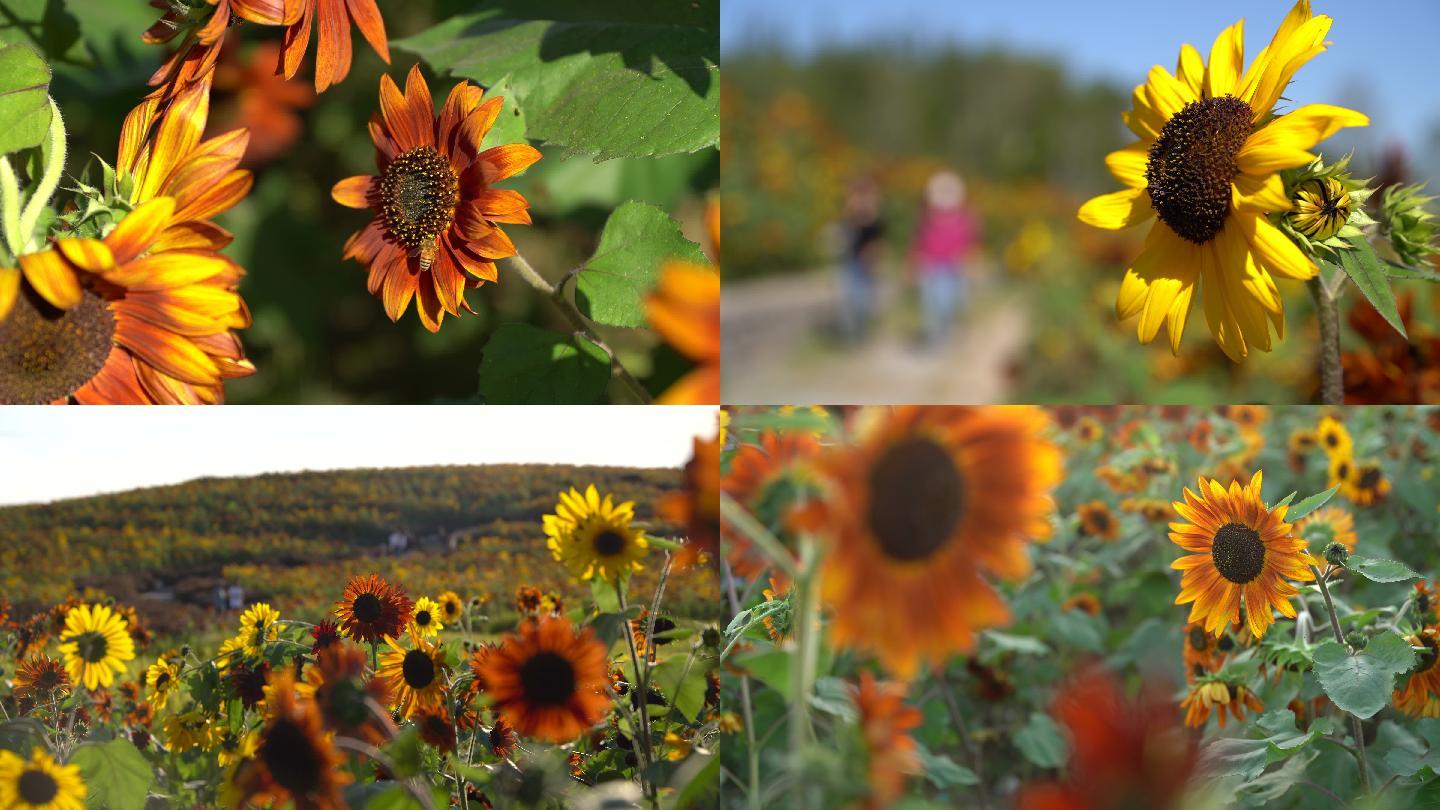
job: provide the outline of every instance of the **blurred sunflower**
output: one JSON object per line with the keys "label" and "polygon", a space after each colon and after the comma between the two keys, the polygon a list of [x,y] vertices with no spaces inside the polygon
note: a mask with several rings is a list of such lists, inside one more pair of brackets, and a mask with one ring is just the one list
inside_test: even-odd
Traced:
{"label": "blurred sunflower", "polygon": [[220,745],[223,733],[221,726],[215,718],[209,717],[197,709],[191,709],[186,711],[166,716],[163,725],[164,740],[167,748],[171,751],[177,753],[193,750],[212,751]]}
{"label": "blurred sunflower", "polygon": [[1418,614],[1424,623],[1430,623],[1440,618],[1440,603],[1437,599],[1436,587],[1423,580],[1416,583],[1414,587],[1415,592],[1413,597]]}
{"label": "blurred sunflower", "polygon": [[149,703],[158,708],[163,708],[179,688],[183,661],[177,657],[162,656],[146,670],[144,681],[147,688]]}
{"label": "blurred sunflower", "polygon": [[1245,722],[1245,708],[1257,714],[1264,711],[1263,704],[1256,695],[1244,686],[1227,684],[1221,681],[1209,680],[1192,684],[1188,696],[1180,703],[1186,714],[1185,722],[1188,727],[1203,728],[1213,712],[1217,713],[1219,726],[1223,729],[1227,722],[1227,708],[1236,721]]}
{"label": "blurred sunflower", "polygon": [[417,66],[410,71],[403,96],[389,76],[381,76],[379,116],[372,116],[369,129],[377,150],[378,176],[355,176],[336,182],[331,195],[341,206],[372,209],[376,216],[347,242],[344,255],[369,267],[368,290],[380,298],[392,322],[405,313],[413,297],[423,326],[436,333],[446,313],[458,316],[460,306],[469,309],[463,291],[497,280],[495,260],[517,255],[513,243],[498,224],[531,224],[528,201],[517,191],[491,188],[492,184],[520,173],[540,159],[540,152],[527,144],[500,145],[481,151],[481,144],[500,114],[503,97],[484,98],[485,90],[463,82],[453,87],[437,120],[429,88]]}
{"label": "blurred sunflower", "polygon": [[[739,504],[758,516],[765,523],[783,527],[787,521],[787,515],[769,515],[767,507],[773,509],[775,493],[792,489],[812,490],[819,484],[806,478],[809,465],[819,454],[821,447],[814,436],[798,431],[766,431],[759,436],[756,444],[741,444],[731,457],[729,468],[721,482],[721,489]],[[727,546],[726,557],[736,575],[748,578],[756,576],[771,566],[763,553],[753,546],[744,533],[726,530],[725,537]]]}
{"label": "blurred sunflower", "polygon": [[437,600],[440,620],[446,624],[455,624],[459,622],[463,614],[464,608],[463,601],[454,591],[446,591],[439,596]]}
{"label": "blurred sunflower", "polygon": [[720,361],[721,353],[720,296],[721,282],[718,264],[720,245],[720,215],[718,201],[712,199],[707,208],[707,223],[717,263],[713,268],[688,262],[672,261],[662,267],[657,285],[646,301],[648,319],[659,336],[698,366],[662,393],[657,402],[661,404],[718,404],[720,400]]}
{"label": "blurred sunflower", "polygon": [[399,586],[392,585],[378,575],[372,574],[368,576],[357,575],[349,581],[340,601],[335,604],[334,613],[339,620],[341,632],[355,641],[375,643],[390,637],[398,636],[410,621],[414,605]]}
{"label": "blurred sunflower", "polygon": [[1257,471],[1246,487],[1233,480],[1228,491],[1217,481],[1198,478],[1198,495],[1186,487],[1183,501],[1173,505],[1184,522],[1171,524],[1170,540],[1192,554],[1173,561],[1172,567],[1183,572],[1180,592],[1174,604],[1194,603],[1188,621],[1203,622],[1206,630],[1219,636],[1232,623],[1239,625],[1242,596],[1249,629],[1258,639],[1273,622],[1272,607],[1291,619],[1297,614],[1291,599],[1300,592],[1289,580],[1312,581],[1314,577],[1304,541],[1292,535],[1292,526],[1284,522],[1285,506],[1268,509],[1261,498],[1262,473]]}
{"label": "blurred sunflower", "polygon": [[276,685],[292,689],[298,698],[311,700],[319,712],[321,723],[327,731],[379,745],[396,735],[390,715],[373,712],[368,702],[381,706],[391,705],[390,693],[383,679],[369,676],[369,659],[358,647],[341,643],[327,648],[317,656],[315,664],[305,671],[305,682],[297,682],[291,687],[272,678],[272,685],[267,686],[267,704],[276,690]]}
{"label": "blurred sunflower", "polygon": [[321,92],[345,79],[351,65],[351,42],[350,25],[352,21],[379,56],[388,64],[390,60],[386,30],[375,0],[297,0],[286,0],[287,11],[282,60],[277,71],[288,80],[296,76],[309,44],[312,28],[318,19],[315,92]]}
{"label": "blurred sunflower", "polygon": [[703,555],[714,556],[719,549],[720,523],[719,506],[720,478],[720,442],[718,438],[708,439],[694,437],[692,456],[684,468],[684,490],[664,495],[656,505],[656,514],[663,519],[683,526],[686,533],[686,543],[675,555],[676,568],[685,568],[698,562]]}
{"label": "blurred sunflower", "polygon": [[1098,615],[1102,610],[1102,606],[1099,600],[1092,592],[1081,592],[1066,599],[1061,605],[1061,611],[1079,610],[1092,616]]}
{"label": "blurred sunflower", "polygon": [[978,630],[1008,622],[1009,608],[983,577],[987,574],[1019,579],[1031,569],[1025,540],[1050,536],[1051,491],[1061,477],[1061,453],[1042,437],[1049,424],[1043,410],[1022,406],[929,408],[912,406],[858,413],[855,445],[830,451],[815,462],[828,479],[826,497],[798,521],[827,539],[830,547],[822,566],[821,598],[834,612],[832,630],[835,644],[873,651],[888,670],[908,679],[923,659],[937,663],[973,647]]}
{"label": "blurred sunflower", "polygon": [[449,670],[443,649],[436,644],[428,643],[417,635],[412,635],[413,649],[408,650],[400,646],[393,637],[385,640],[390,650],[380,656],[380,665],[375,677],[383,682],[391,694],[392,704],[401,717],[408,718],[417,712],[433,709],[440,705],[446,693],[446,677]]}
{"label": "blurred sunflower", "polygon": [[116,675],[126,672],[126,663],[135,657],[133,641],[127,631],[125,621],[115,614],[109,606],[80,604],[68,611],[60,638],[59,650],[63,655],[67,672],[72,682],[92,691],[113,684]]}
{"label": "blurred sunflower", "polygon": [[224,54],[215,69],[214,90],[229,95],[231,102],[217,104],[217,109],[223,108],[225,118],[219,129],[242,127],[250,133],[244,159],[249,163],[267,163],[283,156],[303,135],[305,123],[299,112],[313,105],[317,96],[310,88],[275,74],[274,66],[280,59],[280,42],[266,41],[257,44],[251,52],[241,58],[238,50]]}
{"label": "blurred sunflower", "polygon": [[1313,549],[1318,549],[1321,553],[1332,542],[1342,543],[1349,552],[1354,552],[1357,540],[1357,536],[1354,530],[1354,519],[1347,510],[1333,506],[1326,506],[1313,512],[1298,522],[1295,527],[1295,533],[1306,540]]}
{"label": "blurred sunflower", "polygon": [[297,697],[293,676],[286,669],[272,679],[271,695],[267,701],[266,716],[255,758],[242,762],[233,777],[234,787],[241,796],[241,806],[284,805],[292,800],[296,807],[318,810],[340,809],[348,806],[339,790],[354,778],[343,766],[343,759],[334,748],[325,732],[315,702]]}
{"label": "blurred sunflower", "polygon": [[1104,428],[1097,419],[1086,415],[1077,421],[1074,432],[1077,439],[1084,444],[1092,444],[1104,437]]}
{"label": "blurred sunflower", "polygon": [[257,752],[260,740],[258,730],[251,730],[243,733],[238,738],[230,734],[226,734],[221,743],[216,755],[217,761],[221,768],[229,768],[242,762],[253,758]]}
{"label": "blurred sunflower", "polygon": [[1118,538],[1119,525],[1115,517],[1105,503],[1099,500],[1080,505],[1077,509],[1077,514],[1080,520],[1080,533],[1087,536],[1096,537],[1107,542],[1112,542]]}
{"label": "blurred sunflower", "polygon": [[312,642],[311,651],[312,655],[319,655],[320,651],[339,644],[341,640],[339,629],[331,619],[323,619],[311,629]]}
{"label": "blurred sunflower", "polygon": [[1429,625],[1408,638],[1412,647],[1420,648],[1415,664],[1403,686],[1395,691],[1392,698],[1394,706],[1409,716],[1440,718],[1440,667],[1436,666],[1440,649],[1440,626]]}
{"label": "blurred sunflower", "polygon": [[1331,416],[1325,416],[1320,421],[1315,430],[1315,436],[1319,445],[1330,458],[1341,457],[1350,457],[1353,453],[1353,441],[1349,432],[1343,423]]}
{"label": "blurred sunflower", "polygon": [[1291,210],[1279,172],[1308,164],[1317,157],[1308,150],[1343,127],[1368,126],[1366,115],[1332,105],[1307,105],[1277,117],[1272,111],[1297,70],[1324,49],[1332,18],[1312,15],[1309,0],[1299,0],[1247,71],[1243,66],[1243,20],[1220,33],[1207,63],[1191,45],[1182,47],[1175,76],[1157,64],[1133,94],[1134,109],[1121,117],[1140,141],[1105,158],[1110,171],[1129,188],[1092,199],[1078,211],[1081,221],[1100,228],[1121,229],[1157,218],[1147,236],[1145,248],[1125,275],[1117,301],[1117,316],[1122,320],[1139,315],[1138,336],[1143,343],[1153,340],[1163,323],[1168,328],[1172,351],[1177,352],[1194,293],[1200,287],[1206,318],[1217,343],[1233,362],[1244,360],[1250,348],[1271,349],[1270,324],[1284,337],[1284,310],[1273,276],[1305,281],[1317,275],[1318,267],[1270,221],[1267,214]]}
{"label": "blurred sunflower", "polygon": [[450,719],[443,704],[419,712],[414,719],[420,735],[421,739],[442,753],[454,752],[456,745],[456,728]]}
{"label": "blurred sunflower", "polygon": [[0,806],[14,810],[85,810],[87,790],[78,765],[60,765],[43,748],[35,747],[27,760],[11,751],[0,749]]}
{"label": "blurred sunflower", "polygon": [[860,732],[868,755],[868,794],[865,807],[875,808],[887,807],[903,796],[908,779],[924,772],[915,741],[910,732],[921,725],[924,719],[919,709],[905,704],[907,686],[903,683],[879,683],[868,670],[861,673],[858,685],[850,689],[856,707]]}
{"label": "blurred sunflower", "polygon": [[444,627],[440,617],[441,611],[441,605],[427,597],[422,597],[416,601],[409,626],[421,637],[426,638],[437,636]]}
{"label": "blurred sunflower", "polygon": [[479,665],[477,676],[497,713],[520,734],[558,744],[571,741],[603,719],[611,705],[605,694],[608,662],[605,646],[597,641],[589,627],[576,634],[567,618],[543,618],[524,621],[516,634],[507,634],[499,647],[490,651]]}
{"label": "blurred sunflower", "polygon": [[1314,431],[1306,428],[1301,427],[1293,430],[1287,439],[1287,463],[1291,470],[1297,473],[1302,473],[1306,469],[1307,458],[1319,445],[1319,441]]}
{"label": "blurred sunflower", "polygon": [[242,615],[240,621],[240,631],[237,637],[243,639],[245,653],[257,656],[262,654],[266,643],[277,640],[279,631],[279,613],[267,603],[254,603]]}
{"label": "blurred sunflower", "polygon": [[643,568],[642,561],[648,553],[649,544],[642,529],[632,526],[634,503],[629,501],[615,504],[610,493],[601,498],[592,483],[583,495],[574,488],[560,494],[554,513],[542,516],[542,523],[548,546],[555,560],[562,562],[573,576],[586,581],[596,577],[615,582]]}
{"label": "blurred sunflower", "polygon": [[1378,464],[1374,462],[1357,463],[1353,472],[1342,484],[1342,493],[1358,506],[1364,508],[1374,506],[1384,499],[1392,489],[1392,485]]}
{"label": "blurred sunflower", "polygon": [[1328,486],[1332,488],[1338,486],[1342,495],[1349,498],[1353,480],[1356,478],[1356,466],[1353,458],[1347,454],[1335,454],[1330,456],[1330,460],[1328,468]]}
{"label": "blurred sunflower", "polygon": [[1222,406],[1222,414],[1231,420],[1242,432],[1253,432],[1259,429],[1269,418],[1269,410],[1264,405],[1236,405]]}
{"label": "blurred sunflower", "polygon": [[33,701],[37,703],[53,698],[63,697],[70,693],[70,681],[61,662],[42,653],[36,653],[18,663],[12,688],[12,693],[17,699]]}
{"label": "blurred sunflower", "polygon": [[1197,678],[1216,672],[1224,663],[1228,651],[1220,649],[1222,640],[1228,643],[1229,648],[1233,649],[1234,645],[1228,636],[1215,636],[1207,632],[1201,623],[1187,623],[1185,630],[1182,656],[1187,683],[1193,683]]}
{"label": "blurred sunflower", "polygon": [[518,740],[514,729],[503,719],[497,719],[487,735],[487,740],[492,752],[501,759],[507,759],[514,753]]}

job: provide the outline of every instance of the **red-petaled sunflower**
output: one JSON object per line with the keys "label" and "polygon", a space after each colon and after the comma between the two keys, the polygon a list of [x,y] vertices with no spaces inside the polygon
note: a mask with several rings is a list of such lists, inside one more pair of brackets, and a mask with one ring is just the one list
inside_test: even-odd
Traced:
{"label": "red-petaled sunflower", "polygon": [[408,718],[418,712],[432,710],[441,705],[446,693],[446,680],[449,669],[443,649],[437,644],[428,643],[412,631],[411,640],[414,647],[408,650],[402,647],[392,638],[385,639],[390,650],[380,656],[380,665],[375,677],[383,682],[392,696],[393,706],[402,718]]}
{"label": "red-petaled sunflower", "polygon": [[[733,454],[728,471],[721,482],[721,489],[738,503],[755,513],[763,511],[762,505],[770,502],[767,497],[773,487],[787,483],[803,475],[809,464],[820,452],[820,444],[814,436],[800,431],[766,432],[760,435],[756,444],[743,444]],[[728,526],[723,526],[727,546],[726,557],[735,573],[749,579],[765,571],[770,565],[766,557],[754,547],[744,533],[730,530]],[[784,527],[787,515],[757,514],[760,519],[775,528]]]}
{"label": "red-petaled sunflower", "polygon": [[343,758],[334,748],[322,725],[320,713],[315,703],[298,696],[293,676],[286,668],[272,678],[266,703],[266,719],[255,756],[241,763],[233,775],[233,783],[241,798],[241,806],[267,806],[268,801],[279,807],[292,801],[297,809],[316,810],[337,810],[348,806],[341,795],[341,788],[353,779],[343,765]]}
{"label": "red-petaled sunflower", "polygon": [[1418,654],[1416,663],[1402,687],[1394,691],[1392,699],[1397,709],[1412,717],[1440,718],[1440,667],[1436,666],[1440,657],[1440,625],[1429,625],[1408,639],[1412,647],[1423,648]]}
{"label": "red-petaled sunflower", "polygon": [[62,697],[70,693],[70,681],[62,662],[41,653],[37,653],[21,661],[18,666],[12,688],[13,695],[19,699],[40,703],[54,697]]}
{"label": "red-petaled sunflower", "polygon": [[395,729],[389,715],[373,708],[389,706],[390,694],[383,679],[367,675],[369,659],[363,651],[352,645],[337,643],[323,649],[317,656],[315,664],[305,670],[305,682],[296,686],[300,693],[309,692],[320,713],[322,722],[326,729],[340,735],[356,738],[377,745],[394,736]]}
{"label": "red-petaled sunflower", "polygon": [[[284,49],[279,71],[289,80],[296,75],[309,44],[312,27],[318,19],[318,40],[315,75],[315,90],[321,92],[345,79],[351,65],[351,44],[350,23],[352,19],[370,45],[388,65],[390,61],[387,37],[382,17],[374,0],[298,0],[299,19],[288,19],[284,38]],[[289,5],[297,5],[296,0],[289,0]]]}
{"label": "red-petaled sunflower", "polygon": [[704,553],[713,557],[718,550],[720,531],[719,496],[720,489],[719,438],[705,439],[694,437],[692,459],[684,467],[684,489],[662,497],[655,508],[661,518],[685,527],[687,542],[675,556],[675,566],[682,568],[695,564]]}
{"label": "red-petaled sunflower", "polygon": [[411,619],[413,604],[400,586],[391,584],[377,574],[366,576],[357,575],[349,581],[340,601],[335,604],[334,613],[339,620],[341,632],[355,641],[374,643],[399,635]]}
{"label": "red-petaled sunflower", "polygon": [[381,76],[380,114],[371,118],[370,132],[377,149],[378,176],[354,176],[336,183],[331,196],[345,207],[373,209],[376,217],[346,243],[345,255],[369,267],[368,290],[382,299],[387,316],[397,321],[414,297],[423,326],[437,332],[445,314],[457,315],[465,307],[464,290],[498,280],[494,261],[516,255],[514,244],[498,224],[531,224],[528,201],[517,191],[492,188],[493,184],[520,173],[541,158],[539,151],[527,144],[500,145],[482,151],[480,146],[501,112],[503,97],[484,98],[485,90],[463,82],[452,89],[437,119],[429,89],[417,66],[410,71],[403,96],[389,76]]}
{"label": "red-petaled sunflower", "polygon": [[937,663],[973,647],[978,630],[1008,622],[1008,606],[984,579],[987,574],[1015,579],[1031,570],[1026,541],[1050,536],[1051,490],[1061,479],[1061,451],[1041,437],[1049,423],[1044,411],[1028,406],[966,407],[906,407],[856,413],[856,443],[817,458],[817,466],[829,479],[824,500],[796,522],[825,536],[830,546],[822,567],[821,598],[834,612],[832,628],[836,645],[873,651],[888,670],[908,679],[923,659]]}
{"label": "red-petaled sunflower", "polygon": [[517,634],[507,635],[498,648],[491,650],[477,665],[477,676],[497,713],[522,735],[557,743],[573,740],[604,718],[611,704],[605,694],[608,670],[607,651],[588,627],[576,634],[568,619],[553,617],[524,621]]}
{"label": "red-petaled sunflower", "polygon": [[1227,708],[1236,721],[1242,722],[1246,719],[1245,708],[1257,714],[1264,711],[1264,705],[1255,694],[1246,687],[1213,680],[1192,683],[1188,696],[1182,702],[1181,706],[1186,712],[1186,725],[1193,728],[1203,728],[1208,721],[1213,710],[1217,712],[1219,726],[1223,729],[1227,723]]}
{"label": "red-petaled sunflower", "polygon": [[1177,604],[1194,603],[1188,622],[1203,622],[1206,630],[1218,636],[1232,623],[1239,625],[1242,596],[1246,609],[1247,627],[1259,639],[1273,622],[1272,607],[1291,619],[1297,614],[1291,600],[1300,591],[1287,580],[1313,581],[1312,564],[1304,540],[1296,537],[1284,517],[1288,507],[1267,508],[1261,497],[1262,472],[1257,471],[1246,487],[1233,480],[1228,491],[1219,482],[1199,477],[1198,495],[1186,487],[1183,501],[1172,504],[1184,522],[1171,523],[1170,540],[1192,554],[1172,562],[1172,567],[1183,572]]}
{"label": "red-petaled sunflower", "polygon": [[504,719],[498,719],[487,734],[487,741],[493,753],[501,759],[507,759],[514,753],[518,740],[517,736],[513,728]]}
{"label": "red-petaled sunflower", "polygon": [[1087,536],[1095,537],[1107,542],[1112,542],[1118,538],[1119,524],[1107,505],[1099,500],[1080,505],[1077,509],[1077,514],[1080,520],[1080,533]]}
{"label": "red-petaled sunflower", "polygon": [[646,301],[648,319],[658,335],[697,366],[661,394],[657,401],[662,404],[718,404],[720,400],[721,378],[720,362],[721,356],[721,284],[718,262],[720,246],[720,216],[718,203],[712,201],[707,208],[707,222],[717,260],[716,266],[710,267],[689,262],[672,261],[662,267],[657,285]]}
{"label": "red-petaled sunflower", "polygon": [[440,705],[419,712],[414,718],[421,737],[424,741],[443,753],[454,752],[456,745],[456,727],[451,721],[444,706]]}
{"label": "red-petaled sunflower", "polygon": [[149,95],[155,98],[165,99],[191,89],[198,82],[208,83],[224,42],[227,30],[238,21],[243,20],[262,25],[289,25],[297,20],[301,9],[297,3],[284,0],[207,0],[215,8],[205,25],[197,29],[188,29],[187,22],[194,4],[174,3],[164,0],[151,0],[150,5],[166,13],[141,36],[147,44],[159,44],[171,41],[183,30],[189,30],[182,43],[149,78],[148,84],[158,88]]}
{"label": "red-petaled sunflower", "polygon": [[923,716],[917,708],[905,704],[907,686],[903,683],[879,683],[869,670],[862,672],[858,686],[850,688],[859,718],[859,726],[868,756],[869,793],[863,806],[867,808],[886,808],[903,796],[908,779],[924,772],[915,741],[909,732],[923,723]]}

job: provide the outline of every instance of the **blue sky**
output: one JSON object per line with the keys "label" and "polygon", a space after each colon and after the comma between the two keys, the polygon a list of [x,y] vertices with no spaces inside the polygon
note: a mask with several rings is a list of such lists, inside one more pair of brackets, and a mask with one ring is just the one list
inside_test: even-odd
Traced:
{"label": "blue sky", "polygon": [[713,436],[718,428],[716,407],[606,406],[588,407],[286,406],[203,408],[82,408],[13,406],[0,408],[0,504],[37,502],[177,482],[204,476],[233,476],[275,471],[524,462],[660,467],[679,467],[690,459],[693,436]]}
{"label": "blue sky", "polygon": [[[1247,59],[1266,44],[1292,3],[1281,0],[1209,0],[1200,3],[1171,0],[1096,0],[1086,3],[1050,0],[727,0],[721,5],[722,49],[727,51],[761,31],[805,52],[827,42],[862,42],[868,37],[905,38],[920,42],[950,40],[972,45],[1000,43],[1021,51],[1058,55],[1079,79],[1106,78],[1130,87],[1142,81],[1149,66],[1159,63],[1173,70],[1180,44],[1188,41],[1207,55],[1215,36],[1234,21],[1245,18]],[[1365,3],[1315,0],[1313,10],[1335,17],[1330,51],[1317,57],[1300,72],[1287,95],[1297,104],[1317,102],[1349,104],[1371,115],[1374,143],[1405,142],[1413,156],[1440,125],[1440,5],[1436,0],[1375,0]]]}

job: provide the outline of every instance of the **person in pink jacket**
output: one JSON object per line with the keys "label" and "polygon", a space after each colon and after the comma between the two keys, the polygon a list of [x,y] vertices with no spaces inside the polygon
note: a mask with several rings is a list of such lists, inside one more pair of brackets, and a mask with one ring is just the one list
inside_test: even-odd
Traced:
{"label": "person in pink jacket", "polygon": [[921,218],[911,253],[911,263],[919,288],[923,318],[923,339],[926,345],[937,346],[947,339],[954,319],[968,292],[970,281],[967,263],[980,242],[980,227],[978,221],[964,205],[965,189],[962,179],[956,174],[947,171],[935,174],[927,185],[926,208]]}

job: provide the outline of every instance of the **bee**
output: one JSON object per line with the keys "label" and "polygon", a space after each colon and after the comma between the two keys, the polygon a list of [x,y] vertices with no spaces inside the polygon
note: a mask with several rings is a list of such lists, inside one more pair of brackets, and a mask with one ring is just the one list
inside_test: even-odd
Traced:
{"label": "bee", "polygon": [[430,270],[435,261],[438,250],[438,239],[434,236],[427,236],[421,242],[417,249],[421,270],[426,271]]}

